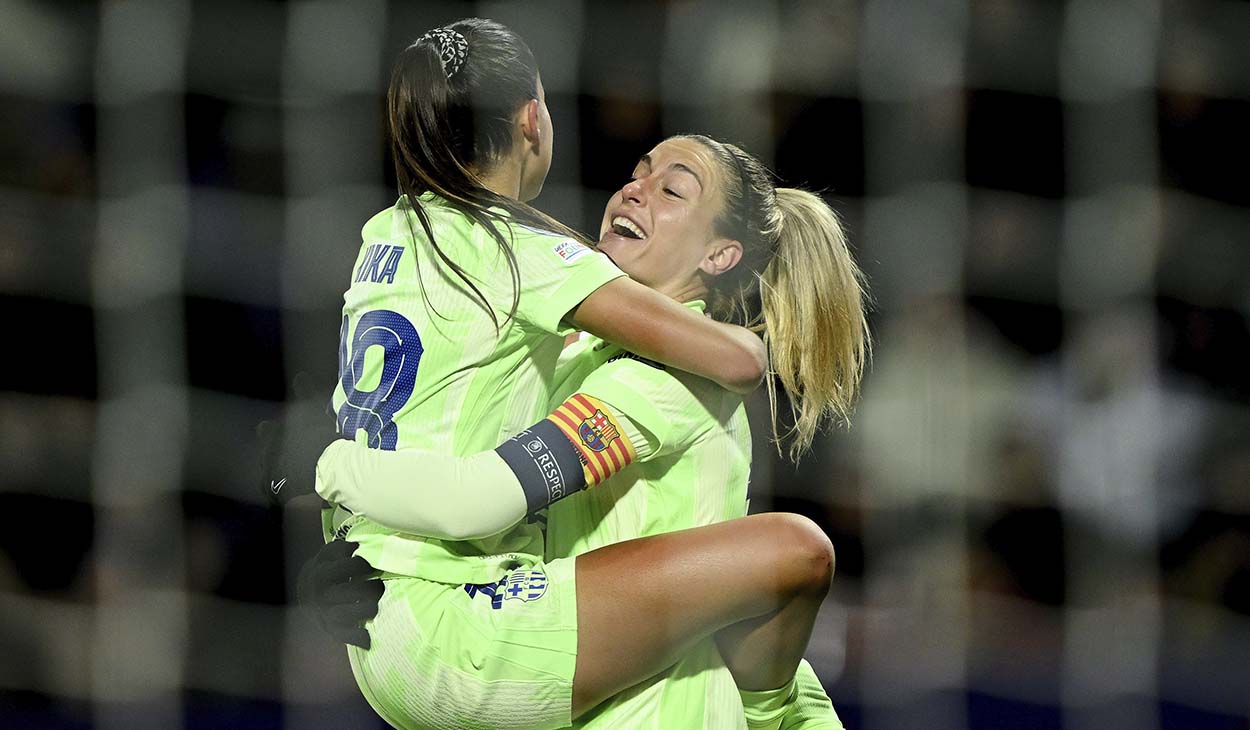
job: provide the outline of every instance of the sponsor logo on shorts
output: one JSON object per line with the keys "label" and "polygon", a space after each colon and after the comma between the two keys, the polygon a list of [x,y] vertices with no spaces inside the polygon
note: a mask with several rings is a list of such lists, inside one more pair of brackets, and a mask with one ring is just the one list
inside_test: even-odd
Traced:
{"label": "sponsor logo on shorts", "polygon": [[596,410],[592,415],[581,422],[578,428],[578,432],[581,439],[588,447],[597,452],[603,451],[614,440],[619,437],[619,431],[602,410]]}
{"label": "sponsor logo on shorts", "polygon": [[555,253],[561,257],[566,262],[572,262],[585,255],[591,253],[591,249],[584,245],[575,241],[569,240],[564,240],[555,245],[553,249]]}

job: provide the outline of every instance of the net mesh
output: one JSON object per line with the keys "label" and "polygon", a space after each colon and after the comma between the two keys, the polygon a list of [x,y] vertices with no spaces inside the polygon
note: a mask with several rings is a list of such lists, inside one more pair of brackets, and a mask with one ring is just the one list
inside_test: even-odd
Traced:
{"label": "net mesh", "polygon": [[640,154],[668,133],[701,132],[752,150],[785,181],[823,191],[844,217],[875,297],[875,355],[853,430],[825,435],[798,468],[778,461],[763,438],[767,408],[755,408],[754,507],[804,512],[833,536],[840,571],[808,652],[849,728],[1233,728],[1250,720],[1245,664],[1250,652],[1250,263],[1246,131],[1250,126],[1250,5],[1237,2],[888,0],[799,2],[210,2],[127,0],[97,4],[2,0],[0,7],[0,292],[9,338],[0,372],[0,506],[0,726],[48,728],[381,727],[357,692],[342,650],[288,603],[296,571],[318,544],[315,507],[268,510],[253,487],[254,424],[296,399],[288,385],[296,372],[333,387],[339,311],[363,221],[394,198],[382,132],[384,86],[394,54],[427,29],[470,14],[495,18],[516,29],[536,51],[557,133],[555,163],[538,207],[588,231]]}

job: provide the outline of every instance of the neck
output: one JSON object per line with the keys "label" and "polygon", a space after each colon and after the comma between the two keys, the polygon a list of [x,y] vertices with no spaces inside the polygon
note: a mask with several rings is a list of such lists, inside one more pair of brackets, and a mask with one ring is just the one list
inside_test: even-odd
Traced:
{"label": "neck", "polygon": [[511,160],[504,160],[495,165],[485,174],[479,174],[479,179],[484,187],[500,196],[520,201],[521,182],[523,175],[523,165],[515,163]]}
{"label": "neck", "polygon": [[706,298],[708,290],[701,277],[697,276],[691,279],[656,287],[656,290],[682,303],[689,302]]}

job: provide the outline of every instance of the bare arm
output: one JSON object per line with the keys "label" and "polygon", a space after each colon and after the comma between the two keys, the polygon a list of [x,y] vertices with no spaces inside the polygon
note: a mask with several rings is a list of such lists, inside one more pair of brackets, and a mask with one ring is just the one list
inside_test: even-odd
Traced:
{"label": "bare arm", "polygon": [[753,391],[765,375],[767,367],[767,351],[759,337],[744,328],[714,321],[627,277],[622,277],[608,282],[588,296],[568,314],[567,319],[579,328],[623,347],[637,355],[707,378],[735,393],[744,394]]}

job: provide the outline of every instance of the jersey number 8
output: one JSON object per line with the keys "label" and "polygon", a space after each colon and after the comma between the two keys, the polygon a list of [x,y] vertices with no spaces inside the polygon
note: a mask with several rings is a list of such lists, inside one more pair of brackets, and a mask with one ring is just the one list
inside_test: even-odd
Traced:
{"label": "jersey number 8", "polygon": [[[393,421],[394,416],[412,395],[419,363],[423,350],[417,331],[410,321],[400,314],[389,310],[372,310],[361,317],[352,336],[349,361],[348,317],[344,316],[340,330],[339,375],[346,399],[337,413],[338,432],[348,438],[353,438],[359,429],[368,433],[368,447],[395,451],[397,444],[397,430]],[[357,388],[366,374],[366,354],[374,345],[383,348],[381,374],[374,388],[366,391]]]}

